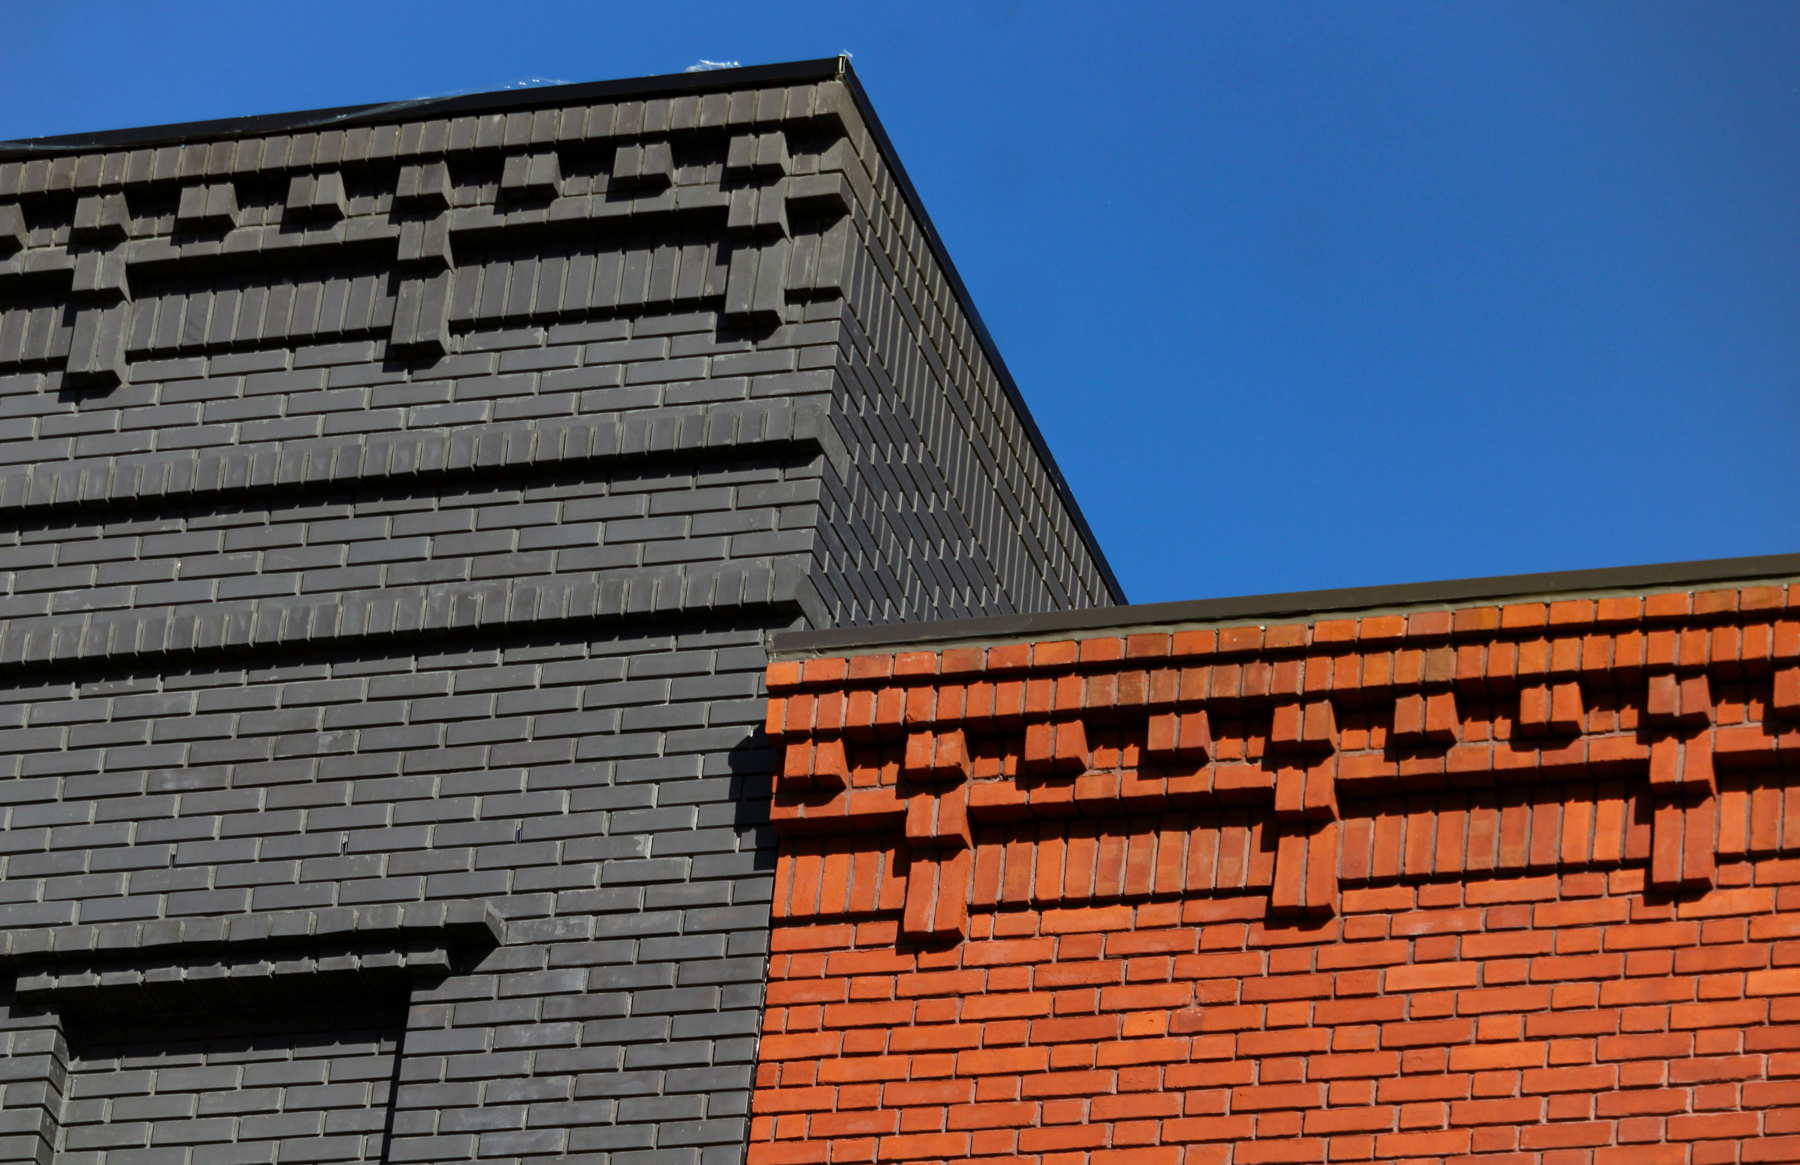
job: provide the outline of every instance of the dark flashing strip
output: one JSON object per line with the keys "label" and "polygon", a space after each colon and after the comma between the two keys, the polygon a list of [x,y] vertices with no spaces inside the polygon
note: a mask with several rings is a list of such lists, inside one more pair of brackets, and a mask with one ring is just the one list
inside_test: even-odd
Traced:
{"label": "dark flashing strip", "polygon": [[989,362],[1116,604],[1125,604],[1125,594],[1045,440],[881,122],[847,57],[837,57],[766,65],[404,101],[46,137],[0,143],[0,160],[123,147],[134,147],[362,124],[370,122],[556,106],[619,97],[674,92],[707,92],[780,82],[843,79],[908,204]]}
{"label": "dark flashing strip", "polygon": [[840,57],[796,62],[448,96],[179,123],[0,142],[0,159],[115,148],[173,144],[195,140],[252,136],[298,130],[352,126],[373,121],[447,116],[565,105],[626,96],[644,96],[668,92],[709,92],[769,83],[833,79],[840,74]]}
{"label": "dark flashing strip", "polygon": [[888,650],[973,640],[988,641],[1025,639],[1106,629],[1289,618],[1406,607],[1427,607],[1536,596],[1557,596],[1800,577],[1800,553],[1748,557],[1234,597],[1031,614],[962,619],[907,625],[773,633],[769,646],[773,658],[837,654],[855,650]]}

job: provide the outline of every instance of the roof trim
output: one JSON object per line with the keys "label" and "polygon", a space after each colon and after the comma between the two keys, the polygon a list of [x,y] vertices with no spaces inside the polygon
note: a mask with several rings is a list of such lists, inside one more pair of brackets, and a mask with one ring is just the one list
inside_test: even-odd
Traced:
{"label": "roof trim", "polygon": [[1115,603],[1124,604],[1125,594],[956,268],[847,56],[784,63],[574,84],[181,123],[0,142],[0,160],[255,135],[396,120],[555,106],[620,97],[673,92],[707,92],[766,84],[837,79],[844,81],[971,327],[1061,501],[1073,521]]}
{"label": "roof trim", "polygon": [[1380,610],[1444,607],[1484,600],[1567,597],[1609,592],[1626,593],[1662,587],[1800,579],[1800,553],[1786,554],[1246,596],[1123,606],[1112,608],[951,620],[907,625],[776,632],[770,638],[770,652],[775,657],[826,655],[971,641],[1001,641],[1150,626],[1208,624]]}
{"label": "roof trim", "polygon": [[175,144],[194,140],[230,138],[316,128],[349,126],[378,121],[492,112],[670,92],[706,92],[779,82],[837,79],[841,69],[838,57],[775,64],[457,95],[121,129],[0,142],[0,160],[112,148]]}

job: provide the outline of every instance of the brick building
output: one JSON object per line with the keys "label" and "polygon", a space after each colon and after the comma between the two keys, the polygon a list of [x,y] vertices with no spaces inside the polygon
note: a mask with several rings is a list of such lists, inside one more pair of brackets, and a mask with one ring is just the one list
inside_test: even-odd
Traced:
{"label": "brick building", "polygon": [[1692,1165],[1800,1160],[1800,555],[938,623],[930,627],[786,633],[775,640],[768,731],[784,748],[771,811],[781,839],[751,1163],[972,1160],[1199,1165],[1378,1160],[1491,1161],[1499,1165]]}
{"label": "brick building", "polygon": [[1141,607],[1122,596],[847,64],[834,60],[0,144],[0,964],[0,1161],[96,1165],[581,1161],[604,1165],[1003,1160],[1073,1165],[1488,1158],[1511,1165],[1690,1165],[1800,1159],[1800,796],[1787,777],[1800,735],[1800,556]]}
{"label": "brick building", "polygon": [[245,1165],[273,1160],[727,1162],[743,1157],[774,855],[760,685],[770,630],[1083,608],[1118,601],[1117,588],[847,65],[828,61],[40,140],[0,148],[0,799],[0,960],[7,962],[0,1159],[90,1165]]}

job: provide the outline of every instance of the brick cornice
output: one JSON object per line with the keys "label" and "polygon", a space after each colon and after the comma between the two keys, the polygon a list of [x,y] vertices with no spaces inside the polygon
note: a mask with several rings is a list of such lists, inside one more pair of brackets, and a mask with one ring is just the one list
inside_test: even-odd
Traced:
{"label": "brick cornice", "polygon": [[[1532,787],[1551,781],[1620,781],[1651,829],[1643,855],[1621,811],[1616,844],[1595,833],[1594,812],[1578,811],[1553,849],[1560,861],[1601,862],[1649,858],[1651,886],[1664,891],[1711,886],[1718,852],[1746,852],[1751,826],[1720,817],[1718,771],[1780,769],[1800,753],[1800,626],[1785,586],[1754,587],[1522,603],[1350,618],[779,661],[769,667],[769,735],[784,748],[772,813],[784,838],[850,835],[847,848],[889,855],[882,880],[826,914],[904,907],[903,933],[918,941],[963,935],[969,901],[983,896],[972,839],[981,824],[1223,809],[1251,810],[1253,843],[1237,888],[1258,889],[1255,855],[1273,854],[1266,886],[1276,913],[1332,913],[1347,864],[1345,842],[1371,838],[1372,797],[1402,793]],[[1126,870],[1115,893],[1156,893],[1161,849]]]}

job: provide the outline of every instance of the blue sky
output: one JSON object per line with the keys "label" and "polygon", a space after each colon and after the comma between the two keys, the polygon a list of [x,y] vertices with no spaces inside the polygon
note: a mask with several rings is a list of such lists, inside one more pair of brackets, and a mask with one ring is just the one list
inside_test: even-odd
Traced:
{"label": "blue sky", "polygon": [[1784,3],[1256,2],[1171,5],[640,3],[103,3],[0,0],[0,139],[500,88],[532,79],[583,81],[677,71],[701,58],[752,64],[853,52],[856,68],[1132,601],[1149,601],[1800,550],[1800,4]]}

